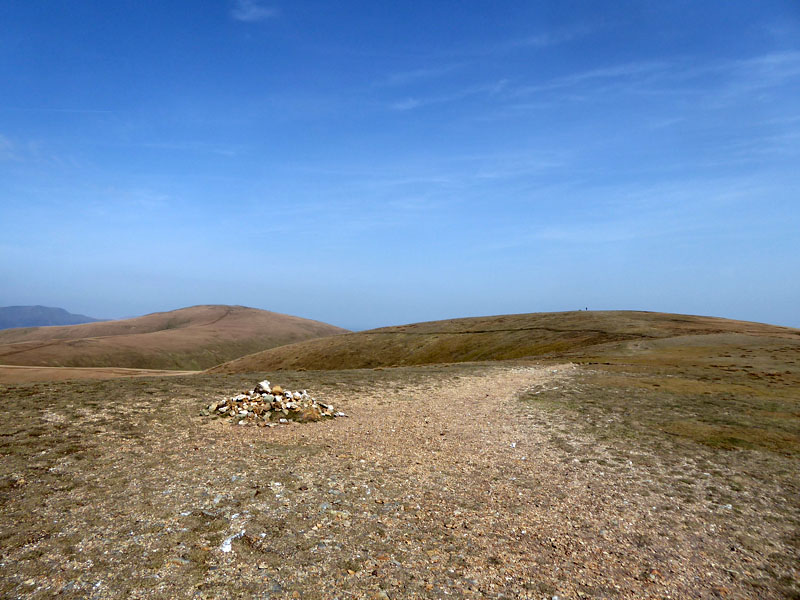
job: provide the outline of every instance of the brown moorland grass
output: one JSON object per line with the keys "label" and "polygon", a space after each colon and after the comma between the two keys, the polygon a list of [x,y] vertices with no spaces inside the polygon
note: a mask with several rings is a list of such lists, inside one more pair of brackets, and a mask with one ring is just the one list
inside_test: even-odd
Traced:
{"label": "brown moorland grass", "polygon": [[589,348],[622,342],[646,343],[652,341],[678,337],[733,334],[747,336],[764,336],[791,341],[800,340],[800,331],[791,328],[708,317],[634,311],[575,311],[559,313],[539,313],[456,319],[383,328],[308,341],[270,349],[216,366],[209,372],[228,373],[286,369],[340,369],[406,366],[452,362],[517,359],[535,357],[553,357],[587,352]]}
{"label": "brown moorland grass", "polygon": [[0,331],[0,364],[15,365],[73,367],[120,367],[148,369],[200,370],[227,360],[268,348],[318,337],[335,335],[347,331],[321,322],[239,306],[206,305],[193,307],[130,319],[66,326],[11,329]]}
{"label": "brown moorland grass", "polygon": [[556,403],[563,408],[575,411],[584,417],[593,412],[604,415],[614,414],[618,430],[627,436],[667,434],[693,440],[707,446],[723,449],[755,449],[789,455],[800,455],[800,339],[779,335],[773,337],[762,333],[752,335],[730,332],[721,334],[679,336],[667,339],[617,343],[569,353],[569,358],[592,369],[590,378],[593,389],[604,391],[591,397],[560,395]]}

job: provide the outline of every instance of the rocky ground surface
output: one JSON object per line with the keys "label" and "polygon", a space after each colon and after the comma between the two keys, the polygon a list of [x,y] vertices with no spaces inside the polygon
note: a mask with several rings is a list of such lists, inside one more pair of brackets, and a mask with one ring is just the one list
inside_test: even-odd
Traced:
{"label": "rocky ground surface", "polygon": [[[10,598],[578,598],[786,598],[797,591],[797,500],[787,483],[797,476],[796,458],[741,452],[724,455],[697,447],[693,452],[665,457],[646,447],[601,440],[568,415],[524,399],[535,395],[572,393],[586,387],[587,368],[564,365],[467,365],[373,371],[280,374],[287,386],[314,389],[319,401],[345,411],[351,418],[273,427],[241,427],[200,414],[208,405],[252,384],[253,376],[204,376],[18,386],[4,388],[1,440],[0,596]],[[759,480],[758,471],[779,475]]]}

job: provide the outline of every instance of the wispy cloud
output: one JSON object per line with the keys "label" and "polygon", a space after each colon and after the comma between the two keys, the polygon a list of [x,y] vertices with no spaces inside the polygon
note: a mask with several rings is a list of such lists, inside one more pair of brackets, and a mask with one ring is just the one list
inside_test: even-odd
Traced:
{"label": "wispy cloud", "polygon": [[[464,69],[475,63],[476,60],[530,48],[544,48],[567,43],[594,32],[597,28],[584,25],[548,32],[543,32],[502,42],[497,44],[463,50],[456,59],[452,54],[448,55],[451,62],[441,65],[429,66],[393,73],[373,84],[377,87],[398,87],[439,78]],[[413,108],[426,102],[405,101],[396,103],[402,107]],[[429,57],[430,60],[436,60],[436,57]],[[438,59],[444,58],[440,55]]]}
{"label": "wispy cloud", "polygon": [[464,65],[461,63],[433,67],[429,67],[399,72],[390,75],[376,85],[385,86],[401,86],[415,83],[440,77],[458,69]]}
{"label": "wispy cloud", "polygon": [[507,163],[498,163],[481,166],[475,173],[475,179],[492,180],[511,179],[521,177],[529,177],[533,175],[554,171],[566,167],[568,163],[564,160],[555,158],[551,159],[528,159]]}
{"label": "wispy cloud", "polygon": [[522,48],[543,48],[563,44],[585,36],[595,31],[596,27],[592,27],[585,25],[554,31],[539,33],[525,37],[511,40],[497,48],[501,51]]}
{"label": "wispy cloud", "polygon": [[800,51],[771,53],[721,66],[726,70],[730,70],[737,78],[737,88],[746,91],[753,91],[780,86],[800,79]]}
{"label": "wispy cloud", "polygon": [[[513,85],[508,79],[502,79],[494,83],[468,86],[448,93],[427,96],[411,95],[388,104],[390,108],[397,111],[408,111],[428,106],[451,103],[475,96],[484,95],[499,98],[507,110],[515,111],[537,109],[549,109],[553,107],[553,93],[558,95],[558,101],[582,101],[593,98],[599,93],[605,94],[654,90],[658,90],[669,84],[670,74],[678,70],[676,64],[655,61],[618,64],[574,73],[527,85]],[[442,71],[432,69],[416,72],[420,78],[427,76],[434,77]],[[408,81],[413,81],[414,74],[408,73]],[[538,98],[538,102],[528,102],[532,98]],[[668,90],[676,91],[667,86]]]}
{"label": "wispy cloud", "polygon": [[507,80],[500,80],[494,83],[471,86],[445,94],[437,96],[431,96],[422,98],[418,97],[409,97],[392,103],[388,106],[393,110],[402,111],[407,111],[430,105],[449,103],[461,100],[470,97],[480,95],[494,95],[500,93],[507,85]]}
{"label": "wispy cloud", "polygon": [[[619,64],[577,72],[535,83],[506,89],[505,96],[512,102],[507,108],[512,110],[552,108],[551,101],[563,102],[595,102],[599,99],[628,94],[653,97],[653,96],[694,98],[694,107],[721,108],[740,102],[746,97],[800,81],[800,52],[776,52],[744,59],[723,60],[694,66],[688,58],[678,58],[668,61],[644,61]],[[536,98],[537,102],[524,102]]]}
{"label": "wispy cloud", "polygon": [[571,88],[592,82],[629,82],[633,81],[640,82],[644,79],[648,79],[669,70],[671,65],[664,62],[636,62],[615,65],[579,72],[559,77],[537,84],[520,87],[511,95],[521,97],[537,93]]}
{"label": "wispy cloud", "polygon": [[87,202],[86,206],[93,216],[112,217],[116,220],[146,219],[151,217],[155,214],[167,215],[171,206],[174,202],[173,198],[167,194],[155,190],[143,188],[128,188],[113,186],[94,190],[93,198]]}
{"label": "wispy cloud", "polygon": [[0,106],[0,111],[20,112],[64,113],[89,114],[110,114],[116,111],[105,109],[77,108],[43,107],[26,107],[4,106]]}
{"label": "wispy cloud", "polygon": [[237,156],[241,152],[240,148],[232,146],[210,143],[195,141],[177,141],[173,142],[149,142],[137,144],[138,147],[159,150],[196,153],[205,153],[231,157]]}
{"label": "wispy cloud", "polygon": [[265,20],[277,16],[278,12],[277,8],[271,7],[263,6],[256,0],[236,0],[234,7],[231,12],[231,16],[236,20],[244,22],[256,22]]}
{"label": "wispy cloud", "polygon": [[0,135],[0,161],[14,160],[16,157],[13,144],[10,139],[1,134]]}
{"label": "wispy cloud", "polygon": [[664,116],[666,117],[657,118],[650,121],[647,125],[648,129],[654,130],[667,129],[686,121],[686,117],[674,117]]}
{"label": "wispy cloud", "polygon": [[0,133],[0,162],[26,163],[32,165],[55,167],[66,170],[81,168],[84,164],[82,160],[71,151],[56,143],[31,139],[10,138]]}
{"label": "wispy cloud", "polygon": [[[667,183],[614,184],[606,186],[570,186],[561,190],[564,204],[581,206],[580,213],[566,211],[561,214],[554,214],[540,224],[524,222],[517,226],[509,226],[502,239],[494,240],[481,248],[495,251],[555,244],[571,247],[601,246],[606,244],[629,243],[634,244],[644,240],[656,243],[680,239],[687,244],[697,243],[705,245],[713,238],[747,235],[748,239],[767,229],[764,224],[775,219],[773,212],[761,210],[760,198],[774,198],[781,185],[772,183],[764,176],[744,176],[732,178],[702,177]],[[592,203],[585,203],[585,197],[592,197]],[[747,219],[739,218],[746,213]]]}

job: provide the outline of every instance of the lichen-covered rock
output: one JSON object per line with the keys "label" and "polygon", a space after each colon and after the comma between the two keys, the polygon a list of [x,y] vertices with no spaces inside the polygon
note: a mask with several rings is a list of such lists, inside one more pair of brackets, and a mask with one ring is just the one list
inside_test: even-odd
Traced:
{"label": "lichen-covered rock", "polygon": [[323,419],[323,416],[318,406],[309,406],[296,411],[294,420],[301,423],[313,422],[318,421]]}

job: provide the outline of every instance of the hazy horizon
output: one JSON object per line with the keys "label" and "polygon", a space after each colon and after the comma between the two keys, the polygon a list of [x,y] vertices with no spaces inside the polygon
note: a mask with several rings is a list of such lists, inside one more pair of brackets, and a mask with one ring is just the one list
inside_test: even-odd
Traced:
{"label": "hazy horizon", "polygon": [[[465,318],[502,316],[512,314],[529,314],[527,313],[494,313],[492,314],[452,315],[434,319],[428,319],[421,321],[388,322],[375,325],[368,328],[349,328],[343,325],[335,323],[327,323],[355,331],[362,331],[375,328],[415,324],[422,322]],[[76,316],[89,317],[97,320],[91,322],[122,320],[131,319],[157,313],[168,312],[201,306],[209,306],[209,303],[201,303],[195,305],[179,307],[148,312],[148,313],[125,315],[114,317],[98,317],[91,315],[78,314],[68,309],[64,309],[70,314]],[[553,313],[582,311],[609,312],[622,311],[645,312],[661,312],[635,308],[629,309],[603,308],[591,309],[586,307],[580,308],[546,311],[532,311],[534,312]],[[682,314],[686,316],[705,317],[719,317],[719,315],[678,313],[666,313],[670,314]],[[248,306],[239,304],[221,306],[235,306],[273,312],[268,308]],[[280,313],[302,318],[314,319],[306,315],[287,313]],[[775,323],[761,322],[765,324],[789,327],[795,327],[782,323]],[[64,307],[57,307],[41,305],[27,305],[53,309],[61,309]],[[0,310],[4,308],[14,308],[14,306],[2,306]],[[746,318],[741,321],[748,321]]]}
{"label": "hazy horizon", "polygon": [[305,317],[352,329],[470,316],[575,310],[641,310],[712,316],[800,327],[800,4],[794,2],[527,2],[401,4],[238,1],[153,4],[60,3],[12,0],[0,6],[0,251],[0,305],[48,305],[101,319],[123,318],[202,304],[237,304]]}

